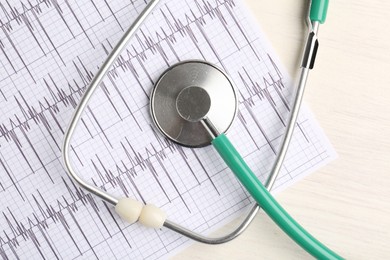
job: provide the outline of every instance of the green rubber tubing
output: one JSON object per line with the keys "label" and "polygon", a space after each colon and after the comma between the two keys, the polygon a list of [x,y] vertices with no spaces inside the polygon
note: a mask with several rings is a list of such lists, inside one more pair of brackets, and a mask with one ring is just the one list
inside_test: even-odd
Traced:
{"label": "green rubber tubing", "polygon": [[326,19],[329,1],[330,0],[312,0],[311,4],[310,15],[310,20],[313,21],[317,21],[321,23],[322,24],[324,23]]}
{"label": "green rubber tubing", "polygon": [[305,250],[317,259],[344,259],[332,251],[312,236],[289,215],[267,190],[250,169],[243,159],[225,135],[221,134],[211,142],[217,151],[242,184],[247,190],[259,205],[280,228]]}

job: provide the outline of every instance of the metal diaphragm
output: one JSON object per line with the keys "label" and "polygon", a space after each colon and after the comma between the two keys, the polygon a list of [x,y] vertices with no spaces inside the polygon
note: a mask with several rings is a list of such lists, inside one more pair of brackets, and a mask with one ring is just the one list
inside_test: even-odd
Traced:
{"label": "metal diaphragm", "polygon": [[[163,73],[156,83],[152,92],[150,101],[152,118],[155,124],[160,131],[171,140],[179,144],[189,147],[201,147],[211,144],[212,138],[199,120],[203,115],[211,121],[216,129],[221,133],[226,132],[231,125],[235,117],[237,109],[237,98],[233,84],[227,75],[221,70],[214,65],[203,61],[193,60],[175,64]],[[179,102],[188,102],[189,106],[185,106]],[[187,108],[195,109],[197,111],[186,111]],[[199,115],[199,118],[191,118],[195,115]]]}

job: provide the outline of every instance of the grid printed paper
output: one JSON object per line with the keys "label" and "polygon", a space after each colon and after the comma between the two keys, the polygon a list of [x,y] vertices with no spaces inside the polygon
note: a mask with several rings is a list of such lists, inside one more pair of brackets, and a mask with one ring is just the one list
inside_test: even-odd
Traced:
{"label": "grid printed paper", "polygon": [[[75,134],[72,158],[76,169],[85,179],[118,196],[127,196],[162,207],[167,213],[169,219],[203,234],[209,233],[246,210],[252,201],[212,148],[192,149],[180,147],[161,136],[152,124],[148,108],[149,96],[154,83],[162,72],[175,63],[189,59],[207,60],[225,70],[236,84],[239,101],[239,113],[228,136],[260,179],[265,180],[275,157],[290,106],[291,85],[285,72],[240,0],[162,0],[120,57],[93,98]],[[39,1],[10,0],[0,3],[0,208],[0,258],[5,259],[146,259],[168,258],[170,253],[190,244],[189,240],[166,229],[150,230],[136,224],[128,225],[116,216],[111,207],[78,187],[65,173],[60,161],[60,148],[64,131],[75,107],[87,85],[115,44],[137,15],[146,6],[144,1],[97,0]],[[287,158],[275,188],[282,189],[333,159],[335,155],[322,131],[305,108],[301,114]]]}

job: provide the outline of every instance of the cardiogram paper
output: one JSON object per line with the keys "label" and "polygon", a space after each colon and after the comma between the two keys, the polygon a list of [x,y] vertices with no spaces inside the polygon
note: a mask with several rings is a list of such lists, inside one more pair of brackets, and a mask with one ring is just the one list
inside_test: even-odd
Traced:
{"label": "cardiogram paper", "polygon": [[[162,207],[167,213],[169,219],[203,234],[209,233],[246,210],[252,201],[212,148],[192,149],[180,147],[161,136],[152,124],[148,106],[149,96],[154,83],[161,73],[175,63],[189,59],[197,59],[210,61],[226,71],[235,83],[239,99],[238,115],[228,135],[261,180],[265,180],[274,159],[284,130],[289,109],[292,86],[278,60],[251,19],[242,0],[162,0],[112,68],[91,102],[76,132],[72,148],[72,159],[76,169],[86,180],[118,196],[127,196]],[[136,224],[129,225],[116,216],[112,207],[78,187],[66,174],[60,160],[62,138],[73,111],[86,87],[122,34],[144,7],[147,1],[95,0],[5,0],[0,3],[0,259],[148,259],[167,258],[171,253],[189,245],[189,240],[166,229],[149,230]],[[335,155],[327,140],[309,113],[305,111],[301,114],[289,152],[276,186],[279,190],[330,161]]]}

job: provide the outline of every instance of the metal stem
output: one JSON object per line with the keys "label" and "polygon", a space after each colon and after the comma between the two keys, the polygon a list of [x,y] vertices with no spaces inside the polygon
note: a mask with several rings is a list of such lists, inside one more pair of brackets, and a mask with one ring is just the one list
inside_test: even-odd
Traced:
{"label": "metal stem", "polygon": [[211,122],[207,116],[200,121],[203,126],[207,131],[212,139],[214,139],[220,135],[220,133],[216,128],[212,122]]}

